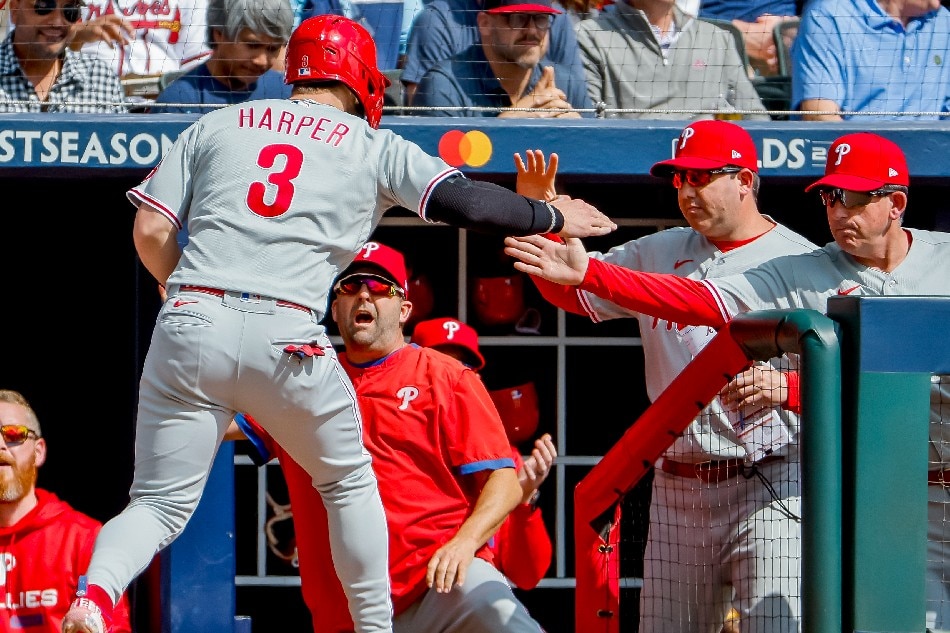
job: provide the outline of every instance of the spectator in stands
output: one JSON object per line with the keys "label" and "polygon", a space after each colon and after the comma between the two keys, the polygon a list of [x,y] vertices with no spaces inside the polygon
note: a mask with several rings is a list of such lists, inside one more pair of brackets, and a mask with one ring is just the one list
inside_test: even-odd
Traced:
{"label": "spectator in stands", "polygon": [[[486,388],[476,373],[443,353],[407,344],[403,330],[413,307],[407,296],[405,263],[401,253],[377,242],[368,242],[335,283],[331,311],[347,351],[339,355],[339,364],[351,379],[363,414],[363,440],[372,458],[389,528],[389,560],[395,631],[436,631],[455,630],[530,633],[540,630],[494,565],[488,540],[523,497],[503,426]],[[288,486],[299,555],[302,592],[314,619],[314,630],[329,633],[353,630],[328,546],[326,510],[308,475],[247,416],[237,415],[235,421],[267,460],[267,450],[276,450]]]}
{"label": "spectator in stands", "polygon": [[107,65],[93,58],[70,50],[68,46],[72,34],[71,27],[81,18],[82,0],[10,0],[10,17],[15,27],[0,44],[0,112],[55,112],[114,113],[127,111],[121,86],[117,77]]}
{"label": "spectator in stands", "polygon": [[804,120],[838,121],[853,118],[848,112],[864,113],[858,119],[935,119],[950,116],[950,11],[935,0],[810,0],[803,13],[798,34],[792,46],[792,108],[820,113],[801,115]]}
{"label": "spectator in stands", "polygon": [[702,0],[699,17],[729,21],[742,32],[745,49],[757,73],[762,76],[769,76],[778,74],[778,54],[773,30],[777,24],[800,15],[804,0]]}
{"label": "spectator in stands", "polygon": [[[289,39],[292,28],[293,18],[288,0],[208,0],[208,37],[213,52],[208,60],[172,82],[157,97],[153,112],[191,112],[204,113],[214,108],[255,99],[289,97],[292,87],[284,82],[284,75],[272,69],[273,63]],[[195,104],[164,106],[159,104]]]}
{"label": "spectator in stands", "polygon": [[[430,0],[416,17],[409,32],[405,60],[400,79],[405,87],[405,105],[414,106],[413,99],[418,84],[429,69],[438,62],[452,57],[468,49],[479,41],[480,34],[476,19],[484,5],[484,0]],[[572,18],[563,14],[552,17],[546,61],[557,64],[567,69],[576,82],[585,81],[583,66],[579,57]]]}
{"label": "spectator in stands", "polygon": [[[86,570],[101,523],[78,511],[49,491],[36,487],[39,469],[47,458],[47,446],[36,413],[23,395],[14,390],[0,390],[0,557],[3,573],[4,608],[0,609],[0,632],[60,633],[62,620],[77,589],[76,578]],[[116,609],[112,632],[117,633],[131,632],[128,597],[124,594]]]}
{"label": "spectator in stands", "polygon": [[501,118],[546,118],[551,117],[580,118],[581,114],[571,108],[592,108],[585,83],[574,79],[569,69],[559,65],[541,63],[549,44],[552,19],[563,12],[552,7],[551,0],[534,0],[530,5],[521,0],[485,0],[484,7],[477,15],[479,42],[451,58],[440,61],[428,71],[418,85],[412,104],[434,108],[458,106],[498,108],[536,108],[536,111],[458,110],[424,110],[415,113],[432,116],[497,116]]}
{"label": "spectator in stands", "polygon": [[[550,567],[553,548],[541,511],[537,507],[540,487],[549,474],[557,455],[551,436],[546,433],[534,441],[531,454],[527,460],[523,459],[518,445],[533,434],[537,426],[537,414],[530,428],[521,428],[522,417],[514,415],[517,404],[512,402],[508,388],[490,392],[498,408],[506,431],[522,491],[521,503],[511,512],[490,542],[496,567],[519,589],[527,590],[535,588]],[[474,328],[455,319],[441,317],[418,322],[414,328],[410,342],[421,347],[431,347],[454,358],[478,373],[486,364],[479,348],[477,332]],[[506,397],[511,406],[501,407],[496,399]],[[506,419],[506,415],[518,419]]]}
{"label": "spectator in stands", "polygon": [[211,54],[206,39],[207,0],[163,0],[159,2],[144,2],[140,0],[85,0],[83,23],[77,30],[76,38],[83,43],[82,51],[106,62],[122,80],[153,79],[157,87],[157,78],[166,73],[191,69]]}
{"label": "spectator in stands", "polygon": [[770,120],[738,54],[732,34],[707,22],[693,19],[678,8],[672,0],[619,0],[596,18],[582,21],[577,27],[577,39],[586,70],[589,93],[593,103],[603,102],[608,109],[635,109],[639,112],[611,113],[608,117],[629,118],[678,119],[712,118],[712,114],[691,111],[734,109],[756,112],[742,116],[747,119]]}

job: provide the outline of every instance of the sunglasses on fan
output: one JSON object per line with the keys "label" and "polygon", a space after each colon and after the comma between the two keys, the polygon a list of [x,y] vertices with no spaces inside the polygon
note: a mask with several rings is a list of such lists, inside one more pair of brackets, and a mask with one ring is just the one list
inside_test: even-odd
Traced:
{"label": "sunglasses on fan", "polygon": [[7,446],[15,446],[23,443],[28,439],[34,439],[40,437],[38,433],[23,425],[2,425],[0,428],[0,435]]}
{"label": "sunglasses on fan", "polygon": [[[58,8],[57,0],[34,0],[33,5],[33,10],[36,15],[41,16],[45,16],[50,14]],[[75,23],[79,21],[81,17],[81,13],[82,5],[73,3],[59,7],[65,20],[70,23]]]}

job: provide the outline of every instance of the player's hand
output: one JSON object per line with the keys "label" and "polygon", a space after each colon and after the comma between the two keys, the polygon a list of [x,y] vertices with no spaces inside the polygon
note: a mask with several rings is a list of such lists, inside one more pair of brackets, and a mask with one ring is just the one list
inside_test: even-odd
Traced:
{"label": "player's hand", "polygon": [[552,153],[546,166],[544,151],[540,150],[526,150],[525,160],[518,153],[514,154],[514,159],[517,173],[516,180],[516,192],[522,195],[540,200],[550,201],[555,199],[558,195],[555,186],[555,178],[559,160],[558,153]]}
{"label": "player's hand", "polygon": [[536,440],[531,455],[525,460],[518,477],[523,492],[522,503],[528,503],[534,492],[538,489],[548,476],[557,456],[557,451],[550,434],[545,434]]}
{"label": "player's hand", "polygon": [[73,50],[77,50],[84,44],[102,41],[115,48],[124,46],[135,38],[135,30],[130,23],[119,15],[112,14],[103,16],[87,21],[80,21],[72,26],[72,39],[70,45]]}
{"label": "player's hand", "polygon": [[589,262],[588,254],[578,238],[569,238],[563,243],[555,242],[543,236],[533,235],[521,237],[505,237],[504,253],[516,259],[514,266],[516,270],[541,277],[547,280],[564,285],[578,285],[583,281]]}
{"label": "player's hand", "polygon": [[718,393],[724,408],[728,410],[740,411],[747,418],[764,409],[781,406],[788,401],[788,383],[784,372],[778,370],[766,363],[754,363],[749,369],[737,375]]}
{"label": "player's hand", "polygon": [[447,593],[457,586],[463,585],[468,568],[474,559],[477,548],[476,544],[457,535],[436,551],[432,557],[427,567],[426,579],[428,587],[435,589],[437,593]]}
{"label": "player's hand", "polygon": [[565,195],[560,195],[550,202],[564,215],[564,225],[558,234],[563,238],[574,237],[580,238],[605,235],[615,230],[617,226],[610,218],[588,203],[580,199],[573,199]]}

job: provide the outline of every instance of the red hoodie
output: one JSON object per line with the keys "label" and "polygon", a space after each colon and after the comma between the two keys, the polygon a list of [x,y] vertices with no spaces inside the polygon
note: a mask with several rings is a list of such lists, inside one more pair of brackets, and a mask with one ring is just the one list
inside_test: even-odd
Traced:
{"label": "red hoodie", "polygon": [[[86,572],[101,523],[74,509],[51,492],[37,488],[38,505],[12,527],[0,527],[0,627],[0,633],[60,633],[63,618],[75,596],[78,577]],[[128,598],[124,594],[114,612],[112,633],[131,633]]]}

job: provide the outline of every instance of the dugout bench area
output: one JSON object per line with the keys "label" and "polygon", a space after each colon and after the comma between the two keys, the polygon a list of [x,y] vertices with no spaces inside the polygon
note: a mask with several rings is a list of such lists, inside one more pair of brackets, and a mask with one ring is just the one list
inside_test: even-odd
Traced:
{"label": "dugout bench area", "polygon": [[[125,505],[130,482],[137,382],[159,302],[154,283],[138,262],[130,239],[133,210],[124,193],[144,177],[178,134],[196,118],[189,115],[16,115],[0,115],[0,178],[7,193],[2,308],[7,363],[0,364],[0,386],[21,390],[36,407],[49,443],[49,456],[38,483],[99,520],[107,520]],[[568,633],[574,629],[573,489],[647,406],[635,324],[589,324],[540,307],[544,326],[539,336],[529,337],[489,329],[481,342],[494,366],[527,350],[554,370],[539,383],[542,412],[559,444],[558,472],[544,485],[542,507],[556,543],[556,559],[539,588],[518,595],[549,633]],[[672,154],[672,144],[685,122],[444,119],[384,116],[382,123],[475,177],[514,186],[513,153],[537,148],[560,155],[559,180],[568,194],[588,200],[619,221],[620,231],[587,244],[599,249],[681,222],[670,185],[648,175],[651,164]],[[243,515],[266,506],[248,501],[262,496],[257,475],[241,475],[241,457],[228,445],[220,455],[208,489],[189,528],[132,588],[138,633],[266,633],[279,630],[307,630],[308,618],[291,571],[273,577],[258,565],[262,540],[245,541],[237,534]],[[750,122],[745,124],[758,145],[763,182],[760,208],[821,245],[830,239],[821,206],[802,189],[822,173],[828,146],[841,134],[871,128],[902,145],[912,174],[907,226],[949,230],[950,122],[863,123],[859,120],[848,123]],[[406,245],[431,246],[448,274],[436,280],[438,313],[466,318],[468,296],[460,287],[492,247],[452,230],[423,227],[398,213],[380,229],[383,238],[412,255]],[[865,556],[849,574],[887,578],[888,559],[870,545],[875,556]],[[581,402],[570,395],[587,390],[593,380],[606,396]],[[899,609],[883,620],[853,620],[864,631],[901,617]],[[862,603],[860,613],[878,613],[893,600]],[[877,438],[860,444],[862,451],[884,451]],[[882,580],[880,591],[893,599],[896,587]],[[621,358],[611,348],[629,345],[635,352]],[[869,408],[887,406],[867,395]],[[264,518],[247,519],[260,527]],[[879,519],[866,524],[880,529]]]}

